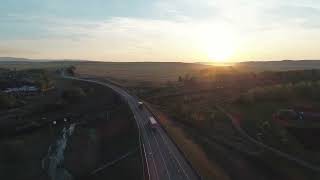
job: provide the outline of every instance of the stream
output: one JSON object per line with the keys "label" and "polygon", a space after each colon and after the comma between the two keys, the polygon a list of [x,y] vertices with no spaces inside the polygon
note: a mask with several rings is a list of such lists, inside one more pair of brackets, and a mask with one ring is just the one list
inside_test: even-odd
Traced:
{"label": "stream", "polygon": [[42,168],[46,171],[48,175],[51,180],[72,180],[73,178],[71,174],[65,169],[63,168],[64,156],[64,152],[67,145],[68,139],[73,133],[76,125],[75,122],[68,127],[64,127],[59,134],[55,142],[49,146],[48,152],[46,156],[42,159]]}

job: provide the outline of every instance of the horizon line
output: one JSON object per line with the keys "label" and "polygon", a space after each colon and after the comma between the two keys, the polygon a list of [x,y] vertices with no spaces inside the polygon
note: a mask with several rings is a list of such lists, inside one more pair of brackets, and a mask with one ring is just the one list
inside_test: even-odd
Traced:
{"label": "horizon line", "polygon": [[41,58],[34,58],[18,57],[14,57],[0,56],[0,61],[6,61],[2,59],[6,59],[4,58],[12,59],[16,59],[17,61],[26,62],[31,61],[44,62],[56,62],[60,61],[73,62],[97,62],[122,63],[171,63],[193,63],[197,64],[201,63],[212,64],[235,64],[240,63],[259,62],[275,62],[294,61],[320,61],[320,59],[292,59],[272,60],[250,60],[230,61],[222,62],[211,60],[213,61],[187,61],[189,62],[181,61],[167,61],[169,60],[161,61],[148,61],[144,60],[140,61],[121,61],[107,60],[87,59],[65,59]]}

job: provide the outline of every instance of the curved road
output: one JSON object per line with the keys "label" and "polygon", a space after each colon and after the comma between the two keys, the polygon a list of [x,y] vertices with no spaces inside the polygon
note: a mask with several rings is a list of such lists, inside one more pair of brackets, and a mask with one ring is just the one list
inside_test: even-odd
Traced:
{"label": "curved road", "polygon": [[156,180],[190,180],[201,179],[196,173],[193,168],[189,165],[187,161],[174,144],[162,128],[158,127],[154,130],[152,130],[149,124],[149,117],[153,115],[146,108],[142,109],[138,109],[138,102],[139,100],[135,97],[129,94],[124,90],[116,86],[111,84],[90,79],[84,79],[73,77],[63,75],[64,78],[88,82],[99,84],[110,88],[122,96],[123,99],[127,101],[133,113],[141,134],[141,140],[146,162],[146,166],[145,170],[148,177],[145,179]]}

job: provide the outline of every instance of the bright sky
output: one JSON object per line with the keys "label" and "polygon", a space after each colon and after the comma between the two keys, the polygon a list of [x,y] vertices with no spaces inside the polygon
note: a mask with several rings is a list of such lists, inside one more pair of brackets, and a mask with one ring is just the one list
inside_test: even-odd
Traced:
{"label": "bright sky", "polygon": [[269,0],[265,1],[259,0],[0,0],[0,56],[25,57],[29,58],[74,59],[84,59],[114,61],[181,61],[188,62],[211,61],[279,60],[286,59],[320,59],[320,0]]}

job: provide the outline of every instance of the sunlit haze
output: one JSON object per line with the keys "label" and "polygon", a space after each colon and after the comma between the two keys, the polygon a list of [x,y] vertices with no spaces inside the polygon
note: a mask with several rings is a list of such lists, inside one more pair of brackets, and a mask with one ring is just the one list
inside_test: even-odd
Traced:
{"label": "sunlit haze", "polygon": [[267,1],[251,0],[156,0],[152,1],[146,0],[69,0],[1,0],[0,13],[0,56],[52,59],[79,59],[113,61],[171,61],[194,62],[229,62],[253,60],[313,59],[318,59],[320,55],[320,0],[271,0]]}

